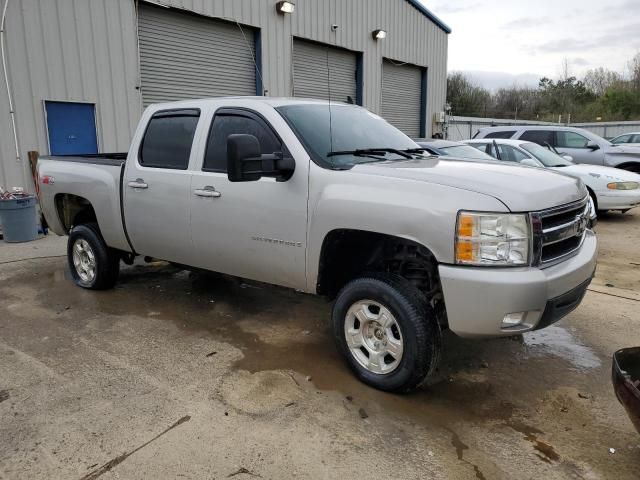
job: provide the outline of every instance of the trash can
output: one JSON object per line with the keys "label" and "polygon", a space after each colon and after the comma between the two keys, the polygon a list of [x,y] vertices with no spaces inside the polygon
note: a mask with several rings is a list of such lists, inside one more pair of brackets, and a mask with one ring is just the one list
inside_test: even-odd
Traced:
{"label": "trash can", "polygon": [[4,199],[0,200],[0,218],[5,242],[26,242],[35,240],[38,234],[36,216],[36,203],[37,201],[35,196],[22,196],[12,199]]}

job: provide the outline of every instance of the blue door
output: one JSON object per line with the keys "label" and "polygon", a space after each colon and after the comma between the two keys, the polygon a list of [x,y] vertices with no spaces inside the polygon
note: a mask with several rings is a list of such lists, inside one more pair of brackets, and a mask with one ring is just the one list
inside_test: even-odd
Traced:
{"label": "blue door", "polygon": [[50,152],[53,155],[91,154],[98,153],[95,117],[95,104],[66,102],[46,101],[45,103]]}

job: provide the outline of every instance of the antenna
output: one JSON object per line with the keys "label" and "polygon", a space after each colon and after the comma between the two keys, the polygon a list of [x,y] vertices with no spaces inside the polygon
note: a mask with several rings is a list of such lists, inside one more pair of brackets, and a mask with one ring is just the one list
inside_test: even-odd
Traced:
{"label": "antenna", "polygon": [[254,64],[255,70],[257,73],[260,80],[263,95],[268,91],[264,82],[261,71],[257,64],[255,55],[254,50],[251,46],[240,23],[236,20],[235,22],[241,32],[247,46],[251,55],[252,60]]}
{"label": "antenna", "polygon": [[[327,46],[326,48],[327,56],[326,54],[327,64],[327,71],[328,93],[328,99],[329,103],[328,107],[329,111],[329,123],[330,145],[330,152],[334,151],[333,148],[332,120],[332,111],[331,104],[332,100],[331,95],[331,85],[330,62],[330,47]],[[331,2],[329,2],[329,16],[331,19]],[[332,32],[336,31],[337,27],[334,23],[332,26]]]}
{"label": "antenna", "polygon": [[329,59],[330,52],[329,47],[326,48],[327,56],[326,54],[327,62],[327,70],[328,92],[328,97],[329,105],[328,103],[329,115],[329,123],[330,145],[330,151],[333,151],[333,145],[332,124],[332,120],[331,97],[331,86],[330,63],[330,57]]}

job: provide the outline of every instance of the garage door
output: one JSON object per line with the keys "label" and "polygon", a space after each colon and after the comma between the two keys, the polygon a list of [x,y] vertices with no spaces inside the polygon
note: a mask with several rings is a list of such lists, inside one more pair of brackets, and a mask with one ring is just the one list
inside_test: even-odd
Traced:
{"label": "garage door", "polygon": [[382,97],[381,108],[382,115],[387,121],[401,130],[406,134],[415,138],[425,135],[422,128],[423,123],[421,117],[424,111],[425,101],[422,86],[423,73],[424,69],[411,65],[402,65],[383,59]]}
{"label": "garage door", "polygon": [[253,56],[255,52],[254,30],[243,26],[244,34],[238,25],[140,3],[139,8],[139,34],[141,85],[144,104],[194,98],[235,95],[256,95],[256,72]]}
{"label": "garage door", "polygon": [[354,103],[358,101],[357,92],[357,53],[317,43],[294,39],[293,48],[293,96],[310,98],[329,99],[329,91],[331,100],[347,102],[350,96]]}

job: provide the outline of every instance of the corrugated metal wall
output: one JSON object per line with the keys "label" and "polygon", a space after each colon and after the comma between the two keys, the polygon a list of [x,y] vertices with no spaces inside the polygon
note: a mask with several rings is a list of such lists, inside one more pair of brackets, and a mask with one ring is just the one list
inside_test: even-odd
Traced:
{"label": "corrugated metal wall", "polygon": [[241,29],[235,24],[141,3],[138,10],[138,24],[141,88],[144,105],[177,100],[219,96],[256,95],[256,71],[254,61],[255,50],[254,31],[250,28]]}
{"label": "corrugated metal wall", "polygon": [[[290,96],[292,92],[292,37],[306,38],[356,51],[363,52],[363,102],[365,107],[379,113],[381,102],[382,58],[428,67],[427,120],[427,136],[430,136],[433,113],[443,109],[446,98],[446,81],[448,37],[446,33],[409,3],[403,0],[295,0],[295,13],[291,15],[281,15],[276,12],[274,0],[160,0],[165,4],[210,16],[230,19],[262,29],[263,71],[265,86],[271,96]],[[379,28],[386,30],[389,34],[385,40],[375,42],[370,33]],[[331,29],[332,23],[339,26],[335,32]]]}
{"label": "corrugated metal wall", "polygon": [[381,115],[389,122],[413,138],[417,138],[421,136],[422,87],[423,69],[407,64],[397,64],[385,59],[383,63],[383,73],[382,92]]}
{"label": "corrugated metal wall", "polygon": [[[293,85],[292,96],[317,98],[329,100],[329,92],[332,100],[346,102],[350,96],[355,103],[357,96],[356,74],[357,66],[356,54],[347,50],[329,47],[317,43],[294,39],[293,46]],[[330,72],[330,78],[327,72],[328,67]]]}
{"label": "corrugated metal wall", "polygon": [[[48,154],[42,102],[46,99],[96,102],[100,151],[121,151],[126,149],[142,110],[139,83],[139,71],[134,0],[9,0],[7,37],[10,77],[15,100],[22,156],[32,149]],[[270,96],[288,96],[292,94],[292,40],[294,36],[327,43],[363,53],[363,102],[365,107],[380,113],[383,57],[428,67],[428,85],[426,123],[429,137],[433,113],[442,109],[445,102],[446,86],[447,34],[405,0],[295,0],[296,10],[293,15],[281,15],[276,12],[274,0],[161,0],[157,2],[209,16],[226,19],[261,28],[263,80]],[[6,93],[0,89],[0,153],[5,173],[0,168],[0,184],[29,186],[25,158],[22,166],[16,163],[13,155]],[[378,28],[388,30],[387,39],[375,42],[370,33]],[[335,32],[330,28],[333,23],[339,26]]]}
{"label": "corrugated metal wall", "polygon": [[43,104],[44,100],[74,101],[95,103],[100,151],[126,151],[141,112],[140,96],[137,87],[138,69],[135,11],[132,0],[9,0],[6,27],[6,43],[11,86],[13,93],[22,162],[16,163],[10,127],[7,96],[2,84],[0,90],[0,153],[5,172],[0,184],[7,186],[24,186],[32,190],[26,155],[29,150],[37,150],[44,154],[48,153]]}

